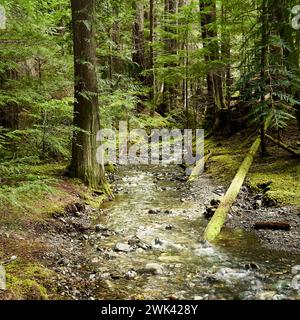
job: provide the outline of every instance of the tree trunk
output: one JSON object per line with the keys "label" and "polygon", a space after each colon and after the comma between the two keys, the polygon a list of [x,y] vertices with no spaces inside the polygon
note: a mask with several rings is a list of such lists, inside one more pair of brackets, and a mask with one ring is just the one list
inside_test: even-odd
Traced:
{"label": "tree trunk", "polygon": [[150,91],[150,99],[152,102],[151,115],[155,115],[154,114],[156,107],[156,87],[155,72],[155,68],[154,47],[154,42],[155,38],[154,34],[155,24],[155,17],[154,10],[155,12],[154,4],[154,0],[150,0],[150,10],[149,14],[150,30],[150,39],[149,58],[149,68],[151,71],[149,78],[149,85],[151,86]]}
{"label": "tree trunk", "polygon": [[189,37],[187,34],[187,37],[185,47],[184,68],[185,66],[185,76],[183,85],[184,99],[184,106],[186,117],[186,128],[190,128],[190,117],[189,98]]}
{"label": "tree trunk", "polygon": [[[261,93],[262,91],[261,99],[261,103],[266,100],[265,99],[266,93],[265,87],[267,87],[266,75],[267,59],[267,47],[269,38],[268,29],[268,19],[267,15],[268,11],[268,7],[267,0],[263,0],[262,4],[261,13],[262,32],[261,39],[261,86],[262,84]],[[265,127],[265,117],[261,116],[260,136],[261,138],[261,152],[262,156],[267,156],[266,140],[265,136],[266,132]]]}
{"label": "tree trunk", "polygon": [[[288,0],[275,1],[273,0],[272,5],[276,22],[275,28],[276,27],[281,38],[286,45],[283,49],[283,61],[287,67],[289,71],[295,74],[295,76],[299,78],[300,74],[299,61],[299,45],[300,39],[299,32],[292,29],[291,23],[287,23],[290,18],[290,10],[288,9],[290,5],[290,1]],[[293,94],[299,101],[300,97],[300,91],[299,86],[297,83],[296,86],[291,86],[289,94]],[[300,106],[295,104],[294,109],[295,107],[296,119],[297,119],[299,132],[300,132]]]}
{"label": "tree trunk", "polygon": [[141,76],[141,72],[146,69],[145,56],[145,51],[144,28],[144,8],[143,4],[138,1],[133,1],[133,5],[135,12],[135,20],[133,26],[133,37],[134,45],[133,62],[138,66],[137,70],[137,74],[141,81],[145,83],[145,77]]}
{"label": "tree trunk", "polygon": [[[299,106],[295,106],[296,117],[299,131],[300,133],[300,107]],[[299,96],[300,98],[300,93]]]}
{"label": "tree trunk", "polygon": [[[177,0],[165,0],[165,32],[175,35],[176,31],[176,24],[171,20],[175,18],[173,16],[177,11]],[[164,84],[163,100],[163,104],[160,109],[160,114],[164,115],[172,108],[174,104],[175,90],[175,85],[167,83]],[[167,36],[165,40],[164,39],[165,45],[165,50],[166,54],[171,55],[176,54],[177,50],[177,41],[173,37]],[[175,66],[174,64],[170,63],[165,65],[165,68],[170,68]]]}
{"label": "tree trunk", "polygon": [[[145,50],[144,27],[144,4],[138,1],[133,1],[132,5],[135,12],[135,19],[133,25],[132,32],[133,44],[134,48],[132,56],[132,60],[134,64],[133,73],[134,78],[141,82],[145,87],[149,82],[148,77],[143,74],[143,72],[147,68],[145,56]],[[143,102],[148,100],[150,96],[143,94],[138,94],[139,100],[136,109],[139,114],[144,108],[144,104]]]}
{"label": "tree trunk", "polygon": [[226,108],[230,108],[231,104],[231,87],[233,83],[232,79],[231,68],[231,41],[230,32],[228,32],[224,26],[226,25],[227,21],[227,10],[226,6],[228,5],[228,1],[227,0],[223,2],[222,3],[222,32],[221,36],[222,40],[222,46],[221,50],[223,59],[224,57],[227,61],[226,66],[224,71],[222,79],[225,79],[225,94]]}
{"label": "tree trunk", "polygon": [[239,193],[242,186],[252,164],[255,156],[258,151],[261,141],[260,137],[258,137],[253,144],[250,150],[239,169],[228,190],[224,197],[223,197],[219,206],[210,222],[205,230],[204,236],[205,240],[210,241],[214,241],[220,233],[223,226],[226,220],[226,218],[236,198]]}
{"label": "tree trunk", "polygon": [[75,128],[73,137],[72,158],[70,169],[73,176],[80,179],[93,188],[97,188],[104,184],[104,173],[103,169],[96,161],[96,135],[100,127],[98,104],[98,94],[96,68],[96,48],[94,36],[95,0],[71,0],[72,9],[73,31],[74,57],[74,66],[75,72],[74,76],[75,86],[74,123]]}
{"label": "tree trunk", "polygon": [[[201,0],[199,2],[200,8],[202,37],[204,49],[206,47],[208,52],[205,56],[205,60],[208,64],[213,61],[217,61],[220,59],[219,54],[219,45],[216,40],[218,37],[217,32],[212,29],[212,24],[216,22],[216,0],[209,0],[205,2],[205,3]],[[208,106],[206,116],[206,126],[215,129],[218,125],[218,114],[220,109],[224,108],[224,98],[221,72],[211,69],[207,75],[208,101]],[[209,13],[205,12],[209,9]]]}

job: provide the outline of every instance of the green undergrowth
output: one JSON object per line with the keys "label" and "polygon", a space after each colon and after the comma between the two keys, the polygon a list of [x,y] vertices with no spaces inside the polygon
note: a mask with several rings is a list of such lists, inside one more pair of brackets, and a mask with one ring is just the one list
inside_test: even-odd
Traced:
{"label": "green undergrowth", "polygon": [[147,115],[149,114],[143,114],[138,117],[133,117],[130,121],[130,127],[135,128],[139,128],[147,130],[162,128],[169,128],[173,125],[168,121],[169,120],[156,113],[152,116]]}
{"label": "green undergrowth", "polygon": [[36,165],[22,164],[2,164],[0,167],[1,176],[0,195],[0,217],[2,221],[11,216],[19,215],[21,217],[30,213],[34,214],[41,210],[44,206],[47,210],[56,205],[56,203],[47,203],[47,197],[56,196],[62,193],[58,187],[59,183],[59,172],[65,168],[63,164]]}
{"label": "green undergrowth", "polygon": [[[275,146],[268,145],[269,157],[263,158],[258,154],[255,158],[254,162],[247,177],[246,183],[257,192],[261,192],[259,185],[272,181],[270,191],[266,192],[267,197],[273,200],[279,205],[290,205],[300,207],[300,164],[299,159],[293,159],[290,154],[282,150]],[[210,151],[214,154],[210,159],[207,165],[207,173],[220,183],[228,187],[230,184],[249,149],[252,141],[244,135],[234,135],[231,139],[225,140],[218,138],[212,138],[206,141],[206,152]]]}
{"label": "green undergrowth", "polygon": [[62,213],[68,204],[79,201],[79,197],[92,206],[98,208],[107,196],[107,190],[109,190],[108,183],[103,190],[97,191],[91,190],[85,186],[77,179],[72,179],[64,178],[62,175],[66,167],[66,163],[38,164],[17,164],[0,165],[1,180],[0,189],[0,220],[2,224],[8,224],[11,226],[18,226],[27,221],[36,221],[43,220],[57,212]]}

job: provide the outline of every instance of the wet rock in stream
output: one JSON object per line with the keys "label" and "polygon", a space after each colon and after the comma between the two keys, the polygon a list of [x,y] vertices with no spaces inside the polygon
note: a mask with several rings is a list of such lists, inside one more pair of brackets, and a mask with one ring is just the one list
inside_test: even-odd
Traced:
{"label": "wet rock in stream", "polygon": [[203,214],[205,218],[209,220],[210,219],[212,218],[216,211],[220,203],[220,200],[218,199],[212,199],[209,206],[206,206],[206,209],[204,213]]}
{"label": "wet rock in stream", "polygon": [[152,248],[152,246],[142,241],[139,237],[136,236],[128,240],[128,244],[134,249],[140,248],[141,249],[147,251],[147,250],[151,250]]}
{"label": "wet rock in stream", "polygon": [[125,275],[125,279],[130,280],[131,280],[135,279],[138,275],[138,274],[137,272],[133,270],[129,270]]}
{"label": "wet rock in stream", "polygon": [[245,282],[245,283],[250,282],[250,281],[255,279],[255,276],[248,271],[241,269],[235,269],[227,267],[222,267],[224,268],[220,268],[217,272],[213,272],[204,273],[205,277],[206,280],[210,283],[219,282],[224,283],[230,286],[231,286]]}
{"label": "wet rock in stream", "polygon": [[256,263],[253,262],[245,264],[244,268],[249,271],[256,271],[260,269],[260,268]]}
{"label": "wet rock in stream", "polygon": [[257,300],[273,300],[276,294],[276,291],[264,291],[259,293],[258,293],[255,298]]}
{"label": "wet rock in stream", "polygon": [[131,251],[132,250],[131,246],[125,243],[117,243],[114,248],[114,251],[119,252],[123,252],[127,253]]}
{"label": "wet rock in stream", "polygon": [[183,250],[184,248],[182,245],[173,243],[169,241],[160,239],[161,238],[155,238],[153,248],[157,249],[161,251],[169,250],[178,251]]}
{"label": "wet rock in stream", "polygon": [[142,274],[157,275],[162,275],[164,273],[164,269],[160,264],[156,263],[147,263],[144,268],[139,270],[138,269],[138,273]]}
{"label": "wet rock in stream", "polygon": [[300,265],[295,265],[297,266],[293,266],[292,269],[292,274],[295,275],[300,274]]}
{"label": "wet rock in stream", "polygon": [[92,230],[92,228],[91,224],[80,221],[78,223],[77,221],[72,223],[72,226],[76,231],[84,233],[84,232]]}

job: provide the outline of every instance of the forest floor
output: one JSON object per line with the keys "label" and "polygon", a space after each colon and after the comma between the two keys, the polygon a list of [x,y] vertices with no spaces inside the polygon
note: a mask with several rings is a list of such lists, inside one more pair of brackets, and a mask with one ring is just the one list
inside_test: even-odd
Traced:
{"label": "forest floor", "polygon": [[[295,158],[287,152],[274,144],[267,142],[268,151],[269,155],[266,157],[262,157],[258,154],[255,158],[254,162],[247,177],[246,183],[251,189],[262,192],[261,186],[271,181],[270,189],[266,191],[265,197],[279,205],[290,205],[300,207],[300,183],[299,185],[300,171],[299,158]],[[212,179],[221,183],[228,187],[249,149],[254,138],[249,137],[248,132],[243,133],[238,133],[228,138],[220,137],[216,137],[206,142],[206,149],[212,151],[213,155],[210,159],[207,172]],[[296,147],[299,140],[299,130],[295,125],[282,134],[282,139],[287,144]]]}
{"label": "forest floor", "polygon": [[[112,231],[104,225],[96,227],[95,222],[102,212],[100,205],[104,200],[104,194],[94,193],[77,181],[61,177],[66,164],[54,164],[42,166],[30,166],[22,169],[13,179],[17,181],[21,177],[27,177],[27,181],[18,183],[18,188],[23,187],[21,194],[10,180],[9,195],[17,194],[20,199],[14,199],[14,206],[2,205],[0,213],[0,263],[5,266],[7,274],[7,290],[0,292],[0,299],[95,299],[95,291],[109,292],[107,281],[95,284],[96,266],[100,261],[85,254],[98,237],[104,239],[113,235]],[[236,229],[253,230],[253,224],[257,221],[284,221],[290,223],[292,229],[288,231],[255,231],[263,245],[274,250],[293,251],[299,252],[300,236],[300,214],[299,159],[291,159],[290,155],[278,148],[270,145],[269,149],[270,157],[264,159],[258,156],[252,168],[247,181],[248,186],[243,189],[231,213],[227,226]],[[221,194],[227,188],[247,150],[249,143],[241,144],[244,139],[243,135],[236,135],[229,139],[215,139],[209,141],[208,146],[214,154],[207,165],[207,174],[212,186],[218,184]],[[105,251],[92,245],[95,249],[100,251],[104,262],[111,257],[113,251]],[[28,181],[44,181],[47,187],[28,187]],[[121,276],[113,271],[106,276],[113,279]],[[294,142],[295,136],[289,131],[289,139]],[[264,186],[271,181],[270,186]],[[199,207],[204,206],[200,202]]]}
{"label": "forest floor", "polygon": [[[228,227],[253,231],[253,226],[258,222],[282,222],[290,224],[291,228],[290,232],[274,230],[254,230],[255,234],[259,237],[263,245],[277,250],[300,251],[300,162],[299,158],[295,158],[285,151],[272,143],[268,142],[268,150],[269,156],[263,158],[258,153],[248,175],[245,186],[240,193],[236,202],[231,211],[230,218],[227,223]],[[238,133],[229,139],[219,138],[211,139],[207,144],[213,155],[207,165],[207,172],[212,179],[228,187],[238,169],[250,146],[247,134],[242,134]],[[282,134],[283,141],[289,145],[296,147],[299,139],[298,129],[296,125]]]}

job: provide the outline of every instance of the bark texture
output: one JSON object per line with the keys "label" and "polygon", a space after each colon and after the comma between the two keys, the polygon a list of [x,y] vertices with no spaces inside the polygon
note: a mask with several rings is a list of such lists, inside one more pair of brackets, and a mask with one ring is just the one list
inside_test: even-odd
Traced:
{"label": "bark texture", "polygon": [[100,187],[104,181],[104,171],[99,165],[96,160],[96,136],[100,126],[98,99],[97,77],[96,72],[96,50],[94,34],[95,0],[72,0],[73,39],[74,45],[75,92],[74,115],[74,124],[75,128],[74,133],[72,151],[72,157],[70,169],[73,176],[82,180],[88,185],[94,188]]}

